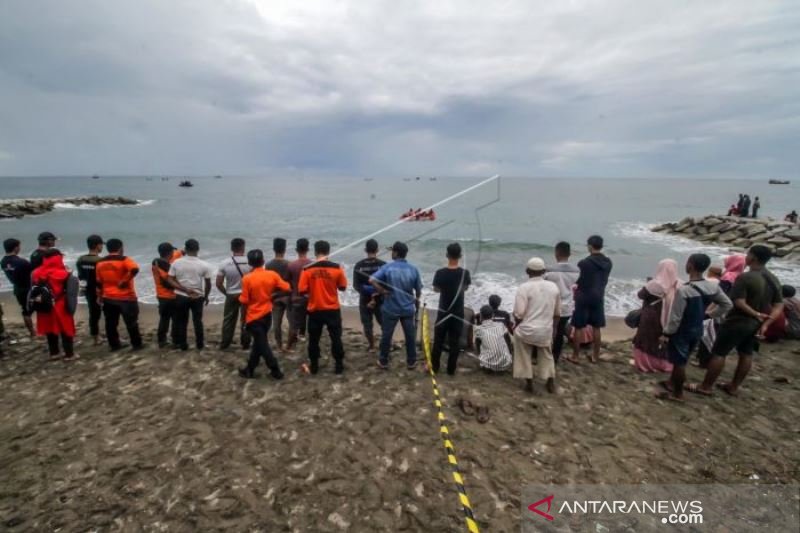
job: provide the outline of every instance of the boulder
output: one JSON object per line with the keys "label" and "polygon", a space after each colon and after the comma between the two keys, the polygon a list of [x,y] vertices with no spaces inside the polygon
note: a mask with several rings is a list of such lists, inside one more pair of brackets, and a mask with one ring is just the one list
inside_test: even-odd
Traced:
{"label": "boulder", "polygon": [[677,233],[682,233],[688,230],[692,227],[693,227],[693,224],[688,223],[684,222],[681,222],[672,230]]}
{"label": "boulder", "polygon": [[728,231],[728,232],[721,234],[718,240],[722,242],[729,243],[739,239],[739,235],[737,231]]}
{"label": "boulder", "polygon": [[701,222],[702,225],[706,227],[711,227],[716,225],[722,223],[722,220],[718,218],[713,216],[709,216],[709,217],[704,218]]}
{"label": "boulder", "polygon": [[721,234],[732,230],[738,227],[738,224],[734,222],[725,222],[721,224],[713,227],[709,230],[712,232],[717,232]]}
{"label": "boulder", "polygon": [[790,239],[794,241],[800,241],[800,229],[792,229],[783,233],[783,236]]}
{"label": "boulder", "polygon": [[790,230],[792,226],[786,225],[775,226],[771,224],[767,226],[770,230],[771,235],[779,235],[784,233]]}
{"label": "boulder", "polygon": [[704,242],[709,242],[714,241],[719,239],[720,235],[719,233],[708,233],[708,234],[697,236],[696,240]]}
{"label": "boulder", "polygon": [[752,239],[753,238],[760,235],[766,235],[767,230],[764,226],[758,225],[756,226],[748,227],[746,231],[742,233],[747,237]]}
{"label": "boulder", "polygon": [[692,230],[693,234],[699,236],[704,235],[708,233],[708,229],[707,228],[703,226],[697,225]]}
{"label": "boulder", "polygon": [[774,237],[770,239],[767,240],[767,242],[777,247],[781,247],[789,244],[793,242],[792,240],[785,237],[779,237]]}
{"label": "boulder", "polygon": [[733,246],[746,249],[750,246],[752,241],[746,238],[740,238],[732,242]]}

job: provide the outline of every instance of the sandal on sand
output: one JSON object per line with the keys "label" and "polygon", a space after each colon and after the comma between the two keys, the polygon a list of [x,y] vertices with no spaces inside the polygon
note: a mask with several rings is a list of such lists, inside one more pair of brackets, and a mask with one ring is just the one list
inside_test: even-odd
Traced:
{"label": "sandal on sand", "polygon": [[681,403],[683,403],[684,399],[673,396],[672,392],[665,391],[661,391],[655,394],[656,399],[665,400]]}
{"label": "sandal on sand", "polygon": [[488,422],[490,418],[489,408],[485,406],[477,406],[476,418],[479,423],[484,424]]}
{"label": "sandal on sand", "polygon": [[719,383],[718,382],[717,387],[718,388],[730,396],[735,397],[738,395],[738,391],[732,391],[731,388],[731,384],[729,383]]}
{"label": "sandal on sand", "polygon": [[475,406],[467,399],[461,398],[457,398],[457,405],[465,415],[470,416],[475,415],[476,411]]}
{"label": "sandal on sand", "polygon": [[712,393],[701,389],[700,384],[696,383],[690,383],[684,387],[686,391],[703,396],[709,397],[713,395]]}

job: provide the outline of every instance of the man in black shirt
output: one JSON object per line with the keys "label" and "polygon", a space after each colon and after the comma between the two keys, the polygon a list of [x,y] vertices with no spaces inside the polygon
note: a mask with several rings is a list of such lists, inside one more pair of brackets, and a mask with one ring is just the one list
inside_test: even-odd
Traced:
{"label": "man in black shirt", "polygon": [[[282,341],[282,328],[284,315],[289,320],[289,309],[291,292],[276,292],[272,298],[273,307],[272,314],[272,326],[277,348],[280,352],[285,352],[287,348]],[[289,267],[289,261],[285,259],[285,255],[287,246],[287,241],[283,238],[273,238],[273,249],[275,257],[264,265],[265,270],[269,270],[278,273],[281,278],[288,283],[291,279]]]}
{"label": "man in black shirt", "polygon": [[453,243],[447,246],[448,266],[437,271],[434,276],[433,283],[434,291],[440,293],[439,306],[434,333],[434,342],[431,356],[433,371],[438,373],[440,364],[441,353],[446,339],[449,347],[449,353],[447,365],[447,372],[450,376],[455,374],[460,353],[460,339],[464,325],[464,293],[471,283],[471,279],[469,271],[458,266],[462,253],[461,246],[457,243]]}
{"label": "man in black shirt", "polygon": [[39,246],[31,255],[30,259],[31,269],[34,270],[42,265],[45,254],[48,250],[54,247],[57,239],[53,233],[49,232],[43,232],[39,234],[38,239]]}
{"label": "man in black shirt", "polygon": [[0,266],[13,287],[13,293],[21,308],[23,319],[31,337],[35,337],[35,331],[30,313],[27,308],[27,297],[31,284],[31,278],[32,268],[30,263],[26,259],[19,257],[21,245],[20,241],[13,238],[9,238],[4,241],[4,247],[5,255],[0,262]]}
{"label": "man in black shirt", "polygon": [[[577,330],[581,330],[587,327],[592,327],[593,339],[592,354],[589,359],[594,363],[598,361],[601,347],[601,329],[606,326],[604,307],[604,297],[612,266],[611,260],[602,253],[604,242],[601,236],[595,235],[588,238],[587,244],[590,255],[579,262],[578,266],[580,273],[576,283],[577,287],[574,297],[575,306],[572,317],[572,325]],[[575,331],[573,345],[573,356],[567,360],[577,365],[582,335]]]}
{"label": "man in black shirt", "polygon": [[379,247],[378,241],[370,238],[365,244],[366,258],[359,261],[355,264],[353,272],[353,286],[359,295],[359,312],[364,334],[368,341],[368,351],[373,351],[375,347],[373,324],[373,317],[380,326],[382,321],[380,296],[369,282],[369,278],[386,263],[376,257]]}
{"label": "man in black shirt", "polygon": [[87,303],[89,312],[89,323],[90,333],[94,340],[95,345],[100,344],[99,335],[99,323],[102,312],[102,308],[98,302],[96,287],[97,287],[95,270],[97,262],[101,259],[100,255],[103,249],[104,241],[99,235],[90,235],[87,239],[87,243],[88,253],[80,257],[76,264],[76,268],[82,291]]}

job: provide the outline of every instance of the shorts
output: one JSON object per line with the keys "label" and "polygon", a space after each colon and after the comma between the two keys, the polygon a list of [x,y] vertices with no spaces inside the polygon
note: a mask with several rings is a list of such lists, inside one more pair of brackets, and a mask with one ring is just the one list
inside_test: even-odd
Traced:
{"label": "shorts", "polygon": [[674,335],[669,338],[667,349],[668,360],[674,365],[680,367],[684,367],[688,362],[690,356],[697,348],[702,338],[702,335],[695,336],[681,335]]}
{"label": "shorts", "polygon": [[580,329],[589,326],[597,328],[602,328],[606,326],[606,321],[604,309],[604,299],[600,298],[576,298],[574,311],[572,315],[572,319],[571,323],[574,328]]}
{"label": "shorts", "polygon": [[720,327],[715,341],[711,351],[712,355],[726,357],[734,348],[739,355],[750,356],[757,352],[758,342],[755,336],[760,327],[760,324],[749,324],[739,321],[735,322],[725,321]]}
{"label": "shorts", "polygon": [[24,317],[30,317],[32,314],[32,312],[28,310],[27,305],[28,290],[16,290],[15,288],[14,293],[15,297],[21,308],[23,318]]}

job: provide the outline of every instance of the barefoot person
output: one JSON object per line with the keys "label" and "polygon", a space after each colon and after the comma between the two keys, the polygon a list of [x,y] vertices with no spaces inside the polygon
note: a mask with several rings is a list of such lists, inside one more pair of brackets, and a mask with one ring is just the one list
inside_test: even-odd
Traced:
{"label": "barefoot person", "polygon": [[90,235],[87,239],[87,243],[88,253],[78,258],[76,265],[77,274],[81,287],[81,291],[85,298],[88,307],[89,315],[89,329],[95,345],[100,344],[99,333],[99,323],[102,313],[102,309],[97,300],[96,265],[101,258],[104,243],[102,238],[98,235]]}
{"label": "barefoot person", "polygon": [[42,309],[36,312],[36,326],[38,334],[46,336],[51,360],[56,360],[60,358],[59,337],[63,348],[65,361],[77,359],[74,349],[75,326],[73,316],[67,309],[67,280],[70,276],[64,264],[63,257],[58,250],[52,248],[42,254],[42,265],[35,269],[32,274],[32,286],[42,284],[47,286],[52,296],[51,307],[47,310]]}
{"label": "barefoot person", "polygon": [[159,320],[157,328],[157,340],[159,348],[164,348],[168,346],[167,333],[171,331],[171,340],[173,347],[177,347],[177,341],[175,335],[175,306],[176,299],[175,290],[169,282],[169,270],[174,257],[174,248],[170,242],[162,242],[157,249],[160,256],[151,262],[151,272],[153,276],[157,299]]}
{"label": "barefoot person", "polygon": [[567,332],[567,328],[574,309],[574,298],[573,291],[581,271],[574,265],[569,262],[571,251],[570,244],[562,241],[555,245],[555,254],[556,264],[547,270],[544,279],[554,282],[559,289],[561,301],[559,321],[554,326],[553,354],[554,362],[558,364]]}
{"label": "barefoot person", "polygon": [[298,286],[298,293],[308,294],[308,354],[311,374],[317,374],[319,369],[320,343],[323,328],[327,328],[331,343],[331,349],[335,364],[335,374],[344,373],[344,360],[345,352],[342,340],[343,327],[338,292],[347,290],[347,281],[343,268],[337,263],[328,260],[331,245],[326,241],[315,241],[314,246],[316,260],[304,268]]}
{"label": "barefoot person", "polygon": [[132,350],[138,350],[143,348],[143,343],[138,324],[139,310],[137,294],[135,290],[134,279],[139,274],[139,267],[137,263],[124,255],[123,241],[116,239],[109,239],[106,243],[107,255],[96,264],[97,289],[98,301],[102,307],[105,319],[106,337],[112,352],[118,351],[126,346],[121,343],[118,331],[119,319],[123,319],[130,339]]}
{"label": "barefoot person", "polygon": [[247,253],[248,265],[252,271],[245,275],[242,282],[239,300],[243,308],[245,324],[252,337],[252,346],[248,362],[246,367],[239,369],[239,376],[250,379],[255,377],[255,370],[261,358],[263,358],[272,378],[278,380],[284,377],[269,345],[268,334],[273,319],[272,308],[272,296],[277,292],[290,290],[289,284],[285,281],[274,271],[265,270],[263,252],[258,248]]}
{"label": "barefoot person", "polygon": [[[285,348],[283,342],[283,332],[282,328],[284,316],[289,320],[288,314],[291,294],[290,291],[283,294],[276,294],[273,298],[273,326],[277,350],[284,352]],[[289,267],[289,263],[285,258],[287,243],[285,238],[274,238],[273,245],[274,258],[265,265],[265,269],[278,273],[282,279],[288,283],[291,279]]]}
{"label": "barefoot person", "polygon": [[379,245],[375,239],[368,239],[365,244],[366,258],[359,260],[355,265],[353,271],[353,287],[359,296],[359,315],[365,337],[368,342],[368,351],[373,352],[375,348],[374,327],[373,322],[377,322],[380,327],[382,320],[381,310],[382,300],[380,296],[369,282],[370,277],[387,263],[377,257]]}
{"label": "barefoot person", "polygon": [[464,315],[464,294],[471,284],[470,271],[460,267],[459,263],[462,256],[462,250],[459,243],[451,243],[446,250],[447,266],[436,271],[433,281],[434,291],[440,295],[437,315],[434,330],[434,340],[431,355],[432,368],[435,373],[439,373],[441,354],[446,340],[448,345],[447,374],[452,376],[456,373],[458,359],[461,350],[460,341],[465,324]]}
{"label": "barefoot person", "polygon": [[296,241],[296,250],[297,258],[289,264],[290,283],[292,291],[290,299],[289,322],[289,328],[287,346],[288,351],[292,350],[300,338],[305,338],[307,322],[307,312],[308,300],[307,295],[302,295],[298,293],[297,289],[302,272],[305,267],[312,262],[307,256],[309,249],[309,241],[305,238],[301,238]]}
{"label": "barefoot person", "polygon": [[[579,262],[578,267],[580,271],[579,277],[576,283],[575,300],[575,306],[572,318],[572,325],[575,330],[581,330],[588,327],[592,327],[592,354],[589,359],[593,362],[598,362],[601,345],[601,329],[605,327],[606,323],[604,308],[604,301],[605,291],[612,268],[612,261],[602,253],[604,242],[602,237],[595,235],[588,239],[587,244],[590,255]],[[582,336],[580,331],[575,331],[573,338],[573,356],[568,360],[577,364]]]}
{"label": "barefoot person", "polygon": [[204,340],[203,309],[209,302],[208,298],[211,288],[212,267],[198,257],[199,249],[199,242],[194,239],[190,239],[185,242],[185,255],[171,264],[168,281],[176,290],[175,335],[179,348],[183,351],[188,351],[188,325],[190,312],[192,320],[197,350],[202,350],[205,346]]}
{"label": "barefoot person", "polygon": [[24,323],[31,337],[35,337],[35,331],[30,311],[27,305],[27,299],[31,284],[31,279],[32,267],[29,261],[19,256],[21,248],[21,244],[19,240],[12,238],[4,240],[4,246],[5,256],[0,261],[0,265],[10,283],[12,284],[14,296],[20,307]]}
{"label": "barefoot person", "polygon": [[671,303],[668,307],[668,319],[663,331],[663,339],[667,346],[666,350],[672,367],[670,380],[661,384],[666,390],[659,394],[660,398],[682,401],[683,397],[683,388],[685,380],[685,368],[690,356],[699,345],[703,335],[704,324],[710,304],[715,304],[710,318],[724,316],[732,307],[731,301],[718,286],[720,284],[704,279],[704,273],[711,263],[710,258],[704,254],[693,254],[688,258],[685,269],[690,281],[678,288]]}
{"label": "barefoot person", "polygon": [[370,282],[383,297],[382,318],[382,333],[379,356],[377,364],[380,369],[389,370],[389,358],[393,334],[399,321],[404,334],[406,350],[406,363],[409,370],[415,369],[417,364],[416,343],[416,333],[415,316],[418,309],[422,286],[421,276],[417,268],[413,265],[407,262],[408,247],[405,243],[398,241],[390,247],[393,261],[385,265],[370,278]]}
{"label": "barefoot person", "polygon": [[240,296],[242,289],[242,279],[251,269],[249,261],[245,256],[246,241],[241,238],[233,238],[230,245],[231,256],[220,265],[215,280],[217,289],[225,296],[221,340],[219,350],[225,350],[232,344],[236,330],[237,322],[241,322],[240,331],[240,344],[243,349],[248,349],[250,345],[250,335],[246,328],[244,313],[240,313],[241,309]]}
{"label": "barefoot person", "polygon": [[705,395],[711,395],[716,382],[725,365],[725,357],[735,348],[738,355],[738,363],[732,382],[719,384],[720,388],[731,395],[736,395],[751,367],[753,355],[757,348],[758,338],[763,336],[771,324],[783,316],[783,303],[780,283],[774,275],[765,268],[772,256],[771,249],[762,245],[753,245],[745,258],[749,271],[737,277],[728,296],[733,302],[733,308],[721,325],[716,338],[704,380],[701,384],[690,384],[686,390]]}

